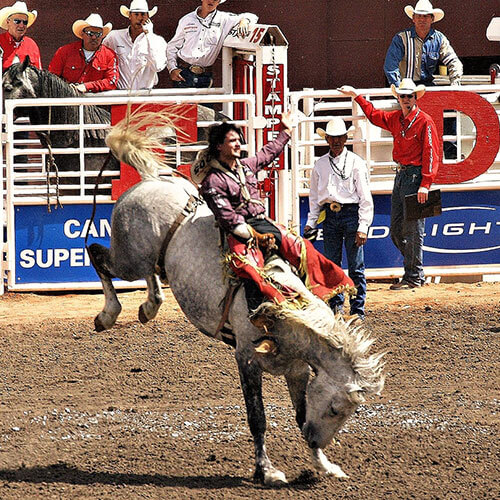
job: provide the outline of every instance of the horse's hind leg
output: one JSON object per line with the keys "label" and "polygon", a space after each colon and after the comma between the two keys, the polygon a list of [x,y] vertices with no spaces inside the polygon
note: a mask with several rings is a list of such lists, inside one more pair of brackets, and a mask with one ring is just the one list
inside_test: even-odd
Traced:
{"label": "horse's hind leg", "polygon": [[138,315],[140,322],[144,324],[155,317],[160,307],[164,300],[164,295],[157,275],[154,274],[146,278],[148,294],[148,300],[140,306]]}
{"label": "horse's hind leg", "polygon": [[[285,376],[291,398],[296,414],[296,420],[301,431],[306,419],[306,390],[310,375],[308,365],[301,362],[299,366],[296,364],[290,367],[289,371]],[[347,478],[347,476],[338,465],[330,462],[320,448],[310,449],[311,458],[315,469],[322,474],[334,476],[338,478]]]}
{"label": "horse's hind leg", "polygon": [[250,362],[247,357],[237,353],[236,357],[238,364],[241,383],[247,410],[247,417],[250,429],[254,440],[255,458],[256,468],[255,467],[254,479],[262,482],[266,485],[272,485],[276,486],[286,484],[287,481],[284,473],[274,467],[267,455],[265,443],[266,420],[262,396],[262,372],[256,363]]}
{"label": "horse's hind leg", "polygon": [[111,279],[113,276],[110,270],[111,268],[109,249],[99,244],[93,244],[88,248],[92,263],[101,281],[105,298],[105,304],[103,309],[94,319],[95,330],[99,332],[109,329],[115,324],[116,320],[122,309]]}

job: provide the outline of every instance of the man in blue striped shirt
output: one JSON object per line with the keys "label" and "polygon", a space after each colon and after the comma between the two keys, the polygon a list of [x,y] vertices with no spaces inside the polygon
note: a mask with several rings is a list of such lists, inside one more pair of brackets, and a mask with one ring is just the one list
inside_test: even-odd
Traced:
{"label": "man in blue striped shirt", "polygon": [[400,32],[395,35],[387,52],[384,65],[384,69],[389,85],[393,84],[398,86],[403,78],[411,78],[416,84],[433,85],[433,76],[439,63],[447,67],[451,85],[459,85],[463,72],[463,67],[455,52],[444,34],[432,28],[432,23],[440,21],[444,16],[444,12],[440,9],[434,8],[429,0],[419,0],[414,8],[408,4],[404,9],[405,13],[412,19],[414,26]]}

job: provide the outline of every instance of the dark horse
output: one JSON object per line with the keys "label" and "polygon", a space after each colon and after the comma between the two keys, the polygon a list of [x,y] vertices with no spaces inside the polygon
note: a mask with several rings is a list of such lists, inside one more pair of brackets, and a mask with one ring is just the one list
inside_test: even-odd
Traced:
{"label": "dark horse", "polygon": [[[3,93],[5,99],[83,97],[84,95],[58,76],[46,70],[41,70],[31,65],[28,55],[23,62],[14,64],[5,71],[3,77]],[[79,107],[74,105],[67,106],[53,106],[19,107],[15,109],[16,116],[28,116],[32,125],[79,124]],[[77,148],[80,144],[78,130],[68,130],[46,131],[42,129],[36,132],[43,147],[64,148]],[[83,121],[87,124],[110,124],[110,112],[102,107],[89,105],[83,107]],[[84,147],[105,147],[105,137],[108,130],[91,128],[84,131]],[[79,154],[60,154],[53,157],[60,171],[72,171],[79,172]],[[105,154],[85,154],[85,171],[98,171],[104,162]],[[114,159],[108,166],[107,171],[112,170],[118,175],[119,165]],[[70,179],[63,179],[61,183],[74,182]]]}

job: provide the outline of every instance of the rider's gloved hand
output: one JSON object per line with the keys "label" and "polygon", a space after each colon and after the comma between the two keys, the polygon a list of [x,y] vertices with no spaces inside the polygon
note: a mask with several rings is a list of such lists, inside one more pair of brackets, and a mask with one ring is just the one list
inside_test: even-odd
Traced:
{"label": "rider's gloved hand", "polygon": [[252,234],[257,244],[260,249],[266,252],[273,250],[277,250],[276,240],[274,234],[270,233],[265,233],[263,234],[256,231],[252,227]]}

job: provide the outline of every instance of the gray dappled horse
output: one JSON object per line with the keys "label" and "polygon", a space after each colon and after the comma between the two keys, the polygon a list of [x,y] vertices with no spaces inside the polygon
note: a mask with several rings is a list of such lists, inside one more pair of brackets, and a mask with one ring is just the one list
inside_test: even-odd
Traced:
{"label": "gray dappled horse", "polygon": [[[339,477],[347,477],[340,467],[328,461],[322,450],[329,444],[347,419],[365,399],[364,395],[378,393],[383,389],[382,354],[367,354],[373,341],[360,328],[356,328],[335,316],[327,305],[309,292],[301,281],[281,259],[274,259],[267,271],[276,280],[294,288],[309,304],[304,310],[287,310],[266,302],[260,306],[260,312],[273,320],[272,334],[279,349],[275,354],[256,354],[253,343],[263,335],[249,320],[245,292],[240,288],[230,309],[229,320],[235,339],[235,354],[247,410],[248,423],[254,439],[256,469],[254,477],[268,485],[286,484],[285,474],[274,467],[267,455],[264,441],[266,421],[262,396],[262,371],[285,377],[296,414],[296,420],[309,447],[314,467],[322,473]],[[106,141],[115,155],[138,170],[143,180],[121,196],[112,212],[111,249],[93,243],[89,249],[93,263],[102,282],[105,296],[105,306],[95,319],[96,330],[104,330],[113,326],[122,309],[110,278],[117,277],[127,280],[146,279],[148,286],[148,300],[140,306],[139,318],[143,323],[155,317],[163,298],[155,266],[165,236],[187,205],[190,198],[199,196],[197,190],[188,180],[171,176],[159,179],[156,172],[159,166],[151,147],[144,146],[148,139],[136,131],[140,128],[121,124],[113,128]],[[199,201],[195,210],[191,212],[174,233],[166,250],[164,264],[172,292],[188,319],[204,334],[214,337],[222,314],[222,303],[226,290],[219,238],[213,215],[205,203]]]}

